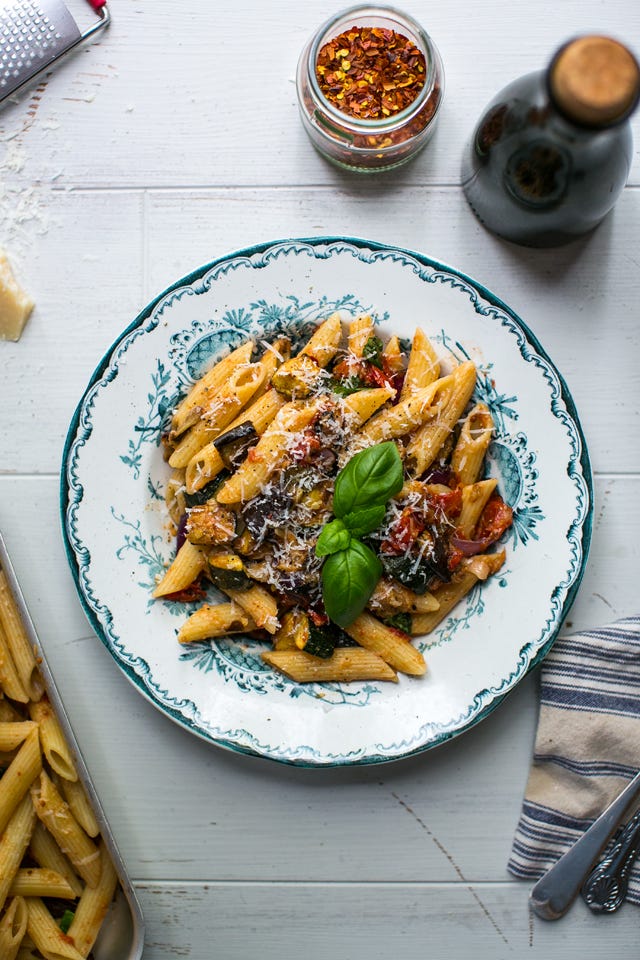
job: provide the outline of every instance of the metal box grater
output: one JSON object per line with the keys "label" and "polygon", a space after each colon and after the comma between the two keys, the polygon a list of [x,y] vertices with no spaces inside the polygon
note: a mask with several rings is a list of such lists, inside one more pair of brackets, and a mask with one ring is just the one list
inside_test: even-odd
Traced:
{"label": "metal box grater", "polygon": [[96,0],[89,0],[99,16],[99,20],[82,33],[62,0],[0,0],[0,106],[11,95],[30,82],[73,48],[106,26],[110,20],[106,5]]}

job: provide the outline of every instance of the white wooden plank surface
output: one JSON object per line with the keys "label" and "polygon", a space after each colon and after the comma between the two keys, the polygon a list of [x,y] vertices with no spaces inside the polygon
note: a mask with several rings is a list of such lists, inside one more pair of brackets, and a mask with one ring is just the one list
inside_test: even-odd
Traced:
{"label": "white wooden plank surface", "polygon": [[249,957],[279,957],[283,960],[299,960],[302,951],[309,960],[322,960],[331,955],[346,960],[388,960],[389,955],[408,960],[467,960],[471,957],[490,957],[494,960],[511,960],[515,958],[581,960],[586,956],[614,956],[624,960],[637,957],[637,917],[635,909],[626,906],[618,916],[601,918],[597,925],[584,904],[576,904],[569,924],[550,924],[527,915],[520,885],[453,884],[281,885],[261,884],[249,885],[193,884],[174,888],[152,885],[138,888],[146,914],[159,937],[149,939],[144,960],[187,957],[191,960],[210,960],[218,955],[226,960],[245,960]]}
{"label": "white wooden plank surface", "polygon": [[[111,0],[113,26],[101,40],[70,58],[42,84],[0,114],[0,238],[38,304],[20,344],[0,343],[0,523],[40,635],[107,814],[144,906],[148,932],[145,959],[234,960],[337,956],[346,960],[506,958],[516,956],[562,960],[594,955],[634,956],[638,910],[627,906],[614,918],[593,916],[579,903],[562,922],[548,925],[527,916],[527,886],[509,879],[505,866],[529,765],[537,715],[537,675],[530,676],[483,724],[439,750],[396,764],[352,770],[301,770],[225,753],[185,733],[144,700],[125,679],[87,625],[66,564],[58,520],[58,472],[67,423],[98,359],[149,299],[199,264],[236,248],[279,237],[348,234],[418,249],[471,275],[505,300],[528,324],[562,371],[578,406],[596,474],[592,554],[566,629],[579,628],[638,611],[640,519],[632,507],[640,493],[638,310],[640,195],[640,113],[634,118],[635,150],[631,179],[613,215],[589,238],[553,252],[524,250],[489,236],[472,217],[459,188],[460,154],[479,112],[500,87],[521,73],[541,68],[557,45],[578,31],[601,30],[634,42],[640,35],[640,8],[629,0],[543,0],[535,8],[502,0],[481,4],[458,0],[439,7],[414,0],[403,6],[425,24],[442,51],[447,75],[446,102],[435,138],[416,162],[388,176],[361,177],[336,171],[314,154],[299,124],[293,79],[297,57],[308,35],[333,10],[318,2],[240,0],[228,5],[172,0]],[[79,15],[85,0],[68,0]]]}
{"label": "white wooden plank surface", "polygon": [[[310,36],[330,14],[346,5],[330,7],[318,0],[296,5],[290,0],[270,0],[267,13],[255,0],[244,0],[223,6],[202,0],[188,4],[170,0],[112,0],[113,24],[99,41],[56,68],[38,93],[29,93],[18,107],[10,107],[0,119],[0,138],[14,136],[26,155],[22,174],[29,179],[88,186],[119,186],[272,185],[345,184],[354,179],[332,169],[311,150],[298,118],[294,78],[299,53]],[[640,35],[640,9],[630,0],[609,0],[608,4],[541,0],[533,12],[510,0],[492,0],[491,6],[459,0],[439,5],[413,0],[402,7],[421,21],[440,49],[446,72],[446,99],[436,137],[418,159],[386,182],[458,183],[461,150],[483,108],[504,85],[521,74],[543,68],[559,44],[579,31],[603,31],[632,41]],[[632,182],[639,182],[637,157]]]}

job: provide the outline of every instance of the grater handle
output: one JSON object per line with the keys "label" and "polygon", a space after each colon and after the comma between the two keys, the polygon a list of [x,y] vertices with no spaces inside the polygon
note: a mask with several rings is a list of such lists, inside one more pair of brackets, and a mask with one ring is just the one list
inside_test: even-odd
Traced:
{"label": "grater handle", "polygon": [[109,25],[110,21],[110,14],[107,5],[107,0],[86,0],[99,16],[101,18],[97,22],[82,34],[80,40],[86,40],[105,27]]}

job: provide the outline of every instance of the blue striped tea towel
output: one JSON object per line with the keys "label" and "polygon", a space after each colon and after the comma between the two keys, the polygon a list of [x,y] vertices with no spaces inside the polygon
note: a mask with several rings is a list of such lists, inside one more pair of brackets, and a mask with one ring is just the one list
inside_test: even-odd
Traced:
{"label": "blue striped tea towel", "polygon": [[[556,641],[541,667],[541,703],[532,764],[508,865],[509,872],[519,878],[532,880],[540,877],[569,849],[640,768],[640,617],[629,617],[600,628],[562,637]],[[640,905],[640,860],[635,864],[629,883],[627,900]]]}

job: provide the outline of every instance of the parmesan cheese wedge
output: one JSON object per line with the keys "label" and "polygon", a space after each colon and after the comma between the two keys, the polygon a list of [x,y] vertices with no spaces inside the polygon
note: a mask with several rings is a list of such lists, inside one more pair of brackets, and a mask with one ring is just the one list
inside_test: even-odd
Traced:
{"label": "parmesan cheese wedge", "polygon": [[34,306],[34,302],[19,285],[15,279],[5,251],[0,249],[0,340],[18,341]]}

